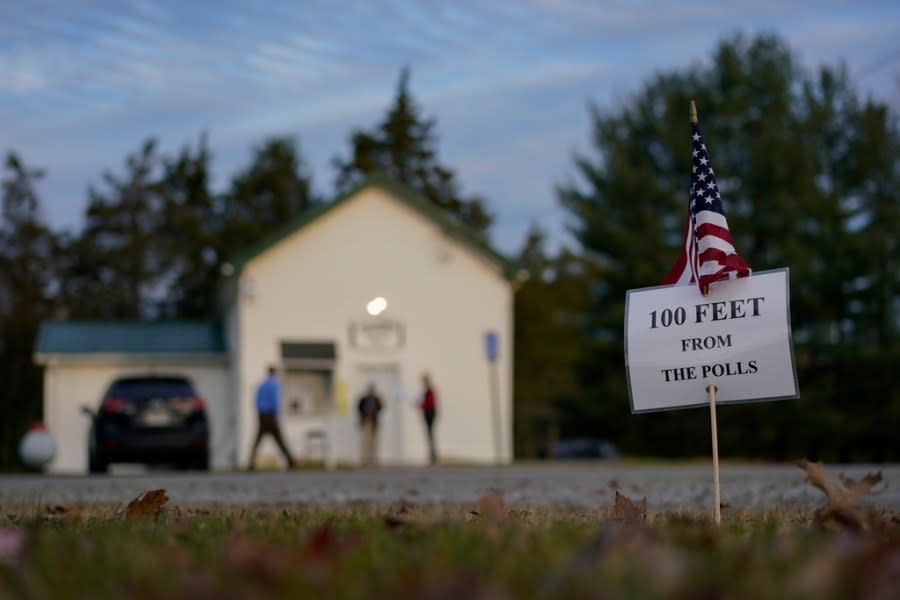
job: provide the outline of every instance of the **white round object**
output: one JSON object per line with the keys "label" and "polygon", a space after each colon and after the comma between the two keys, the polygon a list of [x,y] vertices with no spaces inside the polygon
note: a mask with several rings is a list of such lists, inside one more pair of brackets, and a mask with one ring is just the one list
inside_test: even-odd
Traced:
{"label": "white round object", "polygon": [[379,296],[374,298],[369,302],[367,304],[367,312],[373,316],[377,316],[381,314],[387,307],[388,303],[384,297]]}
{"label": "white round object", "polygon": [[20,442],[19,449],[20,458],[25,465],[30,468],[37,469],[41,468],[51,461],[55,456],[57,449],[57,443],[51,434],[45,428],[41,427],[34,427],[26,433]]}

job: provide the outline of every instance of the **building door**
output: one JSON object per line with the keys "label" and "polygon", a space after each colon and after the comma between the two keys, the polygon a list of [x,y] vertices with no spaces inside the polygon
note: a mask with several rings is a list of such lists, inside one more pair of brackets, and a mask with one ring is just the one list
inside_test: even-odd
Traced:
{"label": "building door", "polygon": [[369,384],[374,386],[383,403],[383,409],[380,415],[378,437],[378,461],[382,463],[398,463],[403,461],[403,430],[404,412],[409,409],[404,406],[399,365],[391,364],[389,365],[359,365],[354,385],[354,412],[360,398],[365,394]]}

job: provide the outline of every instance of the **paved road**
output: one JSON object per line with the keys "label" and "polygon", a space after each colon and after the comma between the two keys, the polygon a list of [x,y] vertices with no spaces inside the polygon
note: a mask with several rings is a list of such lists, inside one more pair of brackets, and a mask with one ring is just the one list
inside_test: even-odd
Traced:
{"label": "paved road", "polygon": [[[132,472],[101,476],[0,476],[0,504],[29,506],[60,502],[125,503],[147,489],[166,488],[173,504],[204,503],[241,504],[280,503],[305,503],[342,504],[358,501],[388,504],[401,499],[420,504],[471,504],[491,489],[503,491],[508,504],[574,506],[611,505],[615,488],[635,499],[646,496],[651,510],[705,508],[712,505],[712,472],[709,464],[635,466],[615,463],[544,463],[497,467],[389,468],[333,472],[311,471],[256,473],[192,473]],[[824,495],[805,482],[805,474],[794,465],[721,465],[721,501],[732,507],[816,507],[824,504]],[[900,511],[900,465],[844,466],[825,465],[830,481],[837,483],[838,472],[856,478],[870,471],[882,471],[884,478],[871,502],[877,506]]]}

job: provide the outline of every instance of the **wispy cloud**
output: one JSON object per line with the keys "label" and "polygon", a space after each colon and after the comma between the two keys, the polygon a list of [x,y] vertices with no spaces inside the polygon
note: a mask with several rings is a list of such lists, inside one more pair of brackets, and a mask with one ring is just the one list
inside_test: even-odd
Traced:
{"label": "wispy cloud", "polygon": [[[267,134],[297,134],[321,185],[331,181],[328,160],[345,149],[350,128],[372,126],[390,102],[400,67],[413,67],[413,91],[427,115],[438,117],[442,159],[458,170],[466,191],[484,194],[498,214],[497,234],[501,247],[514,248],[531,216],[561,232],[561,217],[551,189],[569,170],[572,148],[587,143],[587,101],[605,102],[634,90],[655,70],[682,67],[705,57],[718,39],[737,30],[781,32],[809,66],[846,58],[851,74],[900,49],[900,4],[872,0],[855,3],[769,0],[746,2],[635,0],[518,0],[435,2],[350,0],[338,3],[325,0],[252,4],[238,0],[179,2],[81,0],[73,3],[39,0],[23,5],[0,0],[6,18],[0,22],[0,113],[4,120],[5,144],[50,171],[45,186],[49,214],[59,224],[74,223],[83,206],[82,190],[106,168],[113,168],[148,135],[160,135],[164,148],[175,148],[205,131],[210,132],[220,183],[247,157],[248,148]],[[860,82],[875,94],[898,96],[892,85],[900,59]]]}

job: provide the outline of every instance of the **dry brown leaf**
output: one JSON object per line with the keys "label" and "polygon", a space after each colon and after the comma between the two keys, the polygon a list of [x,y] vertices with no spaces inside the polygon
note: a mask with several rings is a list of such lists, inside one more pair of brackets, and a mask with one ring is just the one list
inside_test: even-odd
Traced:
{"label": "dry brown leaf", "polygon": [[126,518],[141,518],[156,517],[161,513],[163,505],[169,500],[164,489],[157,489],[148,491],[137,497],[128,504],[126,510]]}
{"label": "dry brown leaf", "polygon": [[647,510],[647,501],[645,496],[639,503],[636,503],[616,490],[615,503],[613,513],[616,520],[626,524],[642,524],[646,522]]}
{"label": "dry brown leaf", "polygon": [[880,472],[866,474],[862,479],[856,480],[845,476],[843,473],[839,474],[839,478],[845,488],[852,493],[861,498],[871,495],[873,487],[882,481],[882,473]]}
{"label": "dry brown leaf", "polygon": [[398,531],[408,529],[412,523],[409,520],[403,519],[389,514],[384,516],[384,522],[388,529],[394,531]]}
{"label": "dry brown leaf", "polygon": [[814,515],[814,521],[821,529],[839,532],[842,531],[849,531],[858,533],[867,531],[871,529],[871,522],[869,513],[856,506],[828,506],[828,507],[817,509]]}
{"label": "dry brown leaf", "polygon": [[812,485],[820,489],[826,496],[831,507],[841,507],[854,505],[856,503],[854,497],[845,490],[832,486],[827,480],[822,462],[811,462],[804,458],[797,461],[798,466],[806,471],[807,475],[807,481]]}
{"label": "dry brown leaf", "polygon": [[479,512],[481,517],[486,520],[493,522],[498,522],[503,520],[506,516],[505,500],[502,491],[492,491],[483,495],[479,501]]}
{"label": "dry brown leaf", "polygon": [[84,522],[88,518],[90,511],[86,509],[83,505],[78,504],[68,505],[57,504],[44,507],[45,518],[51,521],[58,521],[64,523],[68,523],[75,524]]}
{"label": "dry brown leaf", "polygon": [[392,504],[389,508],[389,514],[396,516],[407,514],[413,506],[413,504],[409,503],[406,499],[402,498]]}
{"label": "dry brown leaf", "polygon": [[839,488],[832,485],[827,481],[823,463],[819,462],[813,463],[804,458],[797,461],[798,465],[806,471],[809,483],[823,491],[829,503],[827,507],[817,510],[815,514],[815,521],[822,529],[857,531],[868,531],[878,525],[879,517],[871,511],[867,511],[859,506],[859,502],[866,494],[860,493],[864,485],[868,485],[867,491],[878,482],[868,476],[862,481],[871,481],[871,486],[867,483],[852,489]]}
{"label": "dry brown leaf", "polygon": [[59,518],[64,522],[72,524],[77,524],[85,522],[91,516],[92,512],[90,508],[80,505],[75,505],[67,510],[67,512],[61,514]]}
{"label": "dry brown leaf", "polygon": [[868,474],[860,480],[855,480],[840,473],[839,477],[844,487],[840,488],[831,485],[826,478],[822,462],[813,463],[803,458],[796,463],[807,472],[807,478],[810,483],[824,492],[831,506],[835,507],[856,506],[861,499],[871,494],[872,488],[883,480],[881,472]]}

